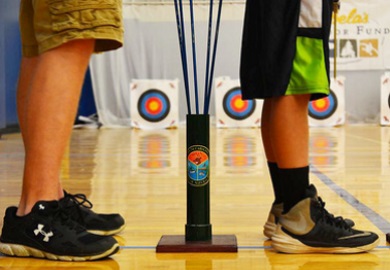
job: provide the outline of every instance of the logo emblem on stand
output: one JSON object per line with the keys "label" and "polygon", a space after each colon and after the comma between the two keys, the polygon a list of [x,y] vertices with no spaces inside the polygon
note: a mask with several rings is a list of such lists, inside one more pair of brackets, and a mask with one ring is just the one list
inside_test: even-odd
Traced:
{"label": "logo emblem on stand", "polygon": [[187,164],[188,168],[189,184],[193,186],[197,186],[200,187],[206,185],[209,181],[209,150],[205,146],[199,145],[192,145],[188,150],[188,155]]}

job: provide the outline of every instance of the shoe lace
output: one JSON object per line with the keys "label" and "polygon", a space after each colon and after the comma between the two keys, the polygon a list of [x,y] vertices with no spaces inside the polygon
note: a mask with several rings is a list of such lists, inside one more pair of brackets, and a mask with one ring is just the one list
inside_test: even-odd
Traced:
{"label": "shoe lace", "polygon": [[94,205],[87,199],[85,194],[70,194],[65,192],[65,198],[71,203],[69,203],[65,206],[64,207],[72,217],[75,220],[81,223],[82,224],[84,224],[84,216],[81,207],[88,209],[91,209]]}
{"label": "shoe lace", "polygon": [[325,208],[325,203],[319,196],[318,199],[318,207],[320,208],[321,216],[322,214],[321,218],[327,223],[341,228],[350,229],[351,227],[345,220],[343,217],[339,216],[336,217],[332,214],[328,212]]}
{"label": "shoe lace", "polygon": [[93,206],[93,204],[87,199],[85,194],[72,194],[66,193],[66,195],[65,196],[70,200],[77,204],[79,206],[81,206],[85,208],[91,209]]}
{"label": "shoe lace", "polygon": [[72,230],[74,229],[79,232],[80,231],[84,230],[83,229],[78,223],[73,220],[67,210],[65,209],[60,205],[58,205],[58,207],[53,213],[53,215],[51,221],[51,227],[55,227],[54,224],[54,223],[59,222],[63,225],[67,227]]}

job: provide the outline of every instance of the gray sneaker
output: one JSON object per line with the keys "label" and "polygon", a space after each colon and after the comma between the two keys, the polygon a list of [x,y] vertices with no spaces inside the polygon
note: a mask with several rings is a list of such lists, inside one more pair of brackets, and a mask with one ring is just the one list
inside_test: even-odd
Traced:
{"label": "gray sneaker", "polygon": [[[280,204],[273,204],[271,208],[266,222],[264,225],[263,229],[263,233],[267,238],[271,239],[276,230],[279,219],[282,214],[283,210],[283,203],[278,203]],[[349,219],[344,219],[344,220],[350,227],[354,227],[355,224],[353,220]],[[333,215],[329,213],[327,214],[333,217]],[[320,196],[318,200],[321,200]]]}
{"label": "gray sneaker", "polygon": [[306,191],[306,198],[297,203],[289,212],[281,215],[275,233],[272,237],[272,246],[275,250],[286,253],[358,253],[367,251],[376,247],[379,241],[378,235],[372,232],[358,230],[354,229],[341,217],[335,217],[328,212],[325,208],[325,204],[318,196],[315,188],[312,184]]}

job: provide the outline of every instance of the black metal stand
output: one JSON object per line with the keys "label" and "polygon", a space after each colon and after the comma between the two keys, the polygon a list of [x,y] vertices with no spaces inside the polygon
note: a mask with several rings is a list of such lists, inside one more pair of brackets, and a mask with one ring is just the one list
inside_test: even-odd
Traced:
{"label": "black metal stand", "polygon": [[210,162],[209,139],[210,132],[209,115],[187,115],[187,223],[185,226],[185,236],[172,235],[162,237],[156,249],[157,252],[237,252],[237,241],[235,235],[226,235],[212,236],[212,227],[210,223]]}
{"label": "black metal stand", "polygon": [[204,241],[211,240],[212,231],[212,227],[210,223],[210,165],[209,138],[209,115],[187,115],[187,223],[185,227],[186,241]]}

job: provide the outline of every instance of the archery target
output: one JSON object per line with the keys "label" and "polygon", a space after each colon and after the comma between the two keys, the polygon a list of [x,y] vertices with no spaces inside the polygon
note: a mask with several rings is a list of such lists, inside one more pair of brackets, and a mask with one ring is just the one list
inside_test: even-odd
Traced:
{"label": "archery target", "polygon": [[262,101],[258,100],[242,100],[241,95],[241,89],[239,80],[232,80],[228,77],[221,77],[216,79],[216,96],[215,100],[216,104],[216,111],[217,127],[221,128],[226,127],[259,127],[260,123],[262,106]]}
{"label": "archery target", "polygon": [[338,77],[335,79],[331,78],[331,88],[330,92],[328,96],[324,98],[312,101],[309,104],[309,126],[336,126],[341,125],[345,123],[345,104],[344,97],[345,93],[344,88],[345,77]]}
{"label": "archery target", "polygon": [[240,87],[235,87],[227,92],[225,95],[223,102],[223,107],[224,111],[227,115],[233,119],[238,120],[242,120],[247,118],[251,116],[253,113],[256,107],[256,103],[252,100],[242,100],[241,95],[241,91]]}
{"label": "archery target", "polygon": [[165,119],[169,112],[170,108],[170,103],[169,99],[166,94],[159,90],[155,89],[150,89],[143,93],[140,97],[138,101],[138,111],[141,117],[147,121],[154,122],[159,122]]}
{"label": "archery target", "polygon": [[167,80],[134,80],[130,86],[131,96],[130,94],[131,102],[131,115],[130,113],[132,127],[143,129],[160,129],[164,128],[177,127],[178,123],[178,80],[171,81]]}
{"label": "archery target", "polygon": [[326,119],[332,116],[336,110],[338,105],[337,102],[337,98],[333,91],[331,89],[328,97],[317,100],[310,102],[309,107],[309,116],[315,119],[320,120]]}
{"label": "archery target", "polygon": [[387,74],[382,75],[381,80],[381,117],[380,124],[386,126],[390,125],[390,73],[385,73]]}

